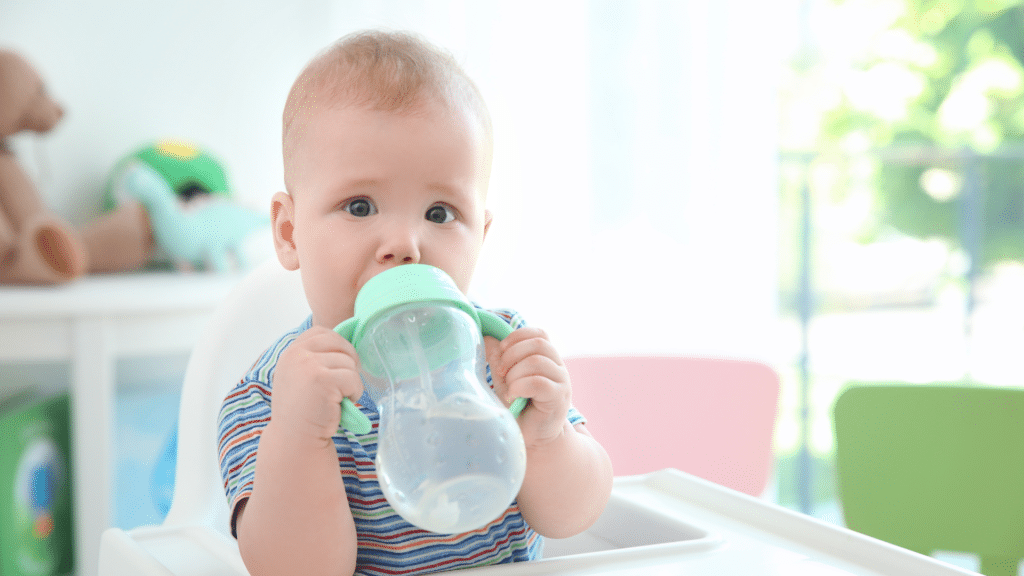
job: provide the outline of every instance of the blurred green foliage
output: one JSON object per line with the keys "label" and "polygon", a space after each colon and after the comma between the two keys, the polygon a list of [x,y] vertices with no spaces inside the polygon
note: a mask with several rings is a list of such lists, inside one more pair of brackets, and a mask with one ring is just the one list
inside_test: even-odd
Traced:
{"label": "blurred green foliage", "polygon": [[[790,96],[819,80],[831,77],[835,91],[822,90],[828,103],[819,108],[817,129],[784,143],[784,148],[829,151],[904,149],[945,150],[945,158],[895,159],[882,153],[872,175],[876,214],[862,239],[869,240],[888,228],[921,238],[940,237],[957,244],[962,236],[962,191],[970,184],[965,160],[956,156],[974,157],[980,199],[981,249],[979,265],[1006,259],[1024,259],[1024,28],[1024,0],[892,0],[887,20],[876,28],[849,61],[840,81],[829,71],[828,55],[803,52],[794,59]],[[868,0],[829,1],[828,9],[852,11],[881,3]]]}

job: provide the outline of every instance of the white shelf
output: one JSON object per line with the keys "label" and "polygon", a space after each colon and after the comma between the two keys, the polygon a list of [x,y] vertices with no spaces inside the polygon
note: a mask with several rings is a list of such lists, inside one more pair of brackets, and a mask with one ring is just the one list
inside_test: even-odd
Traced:
{"label": "white shelf", "polygon": [[72,439],[76,535],[76,574],[86,576],[96,574],[100,534],[112,524],[113,416],[117,381],[116,364],[118,359],[145,356],[169,356],[189,353],[212,311],[243,276],[236,274],[150,272],[134,274],[94,275],[60,286],[0,286],[0,364],[31,362],[68,362],[71,366]]}

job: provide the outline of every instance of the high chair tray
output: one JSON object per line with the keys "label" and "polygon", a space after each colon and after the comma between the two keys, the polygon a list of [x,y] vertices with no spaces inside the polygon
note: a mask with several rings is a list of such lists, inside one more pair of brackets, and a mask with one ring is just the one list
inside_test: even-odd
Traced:
{"label": "high chair tray", "polygon": [[[928,576],[970,575],[974,573],[809,517],[670,468],[646,475],[616,478],[611,499],[600,520],[584,533],[569,539],[548,539],[545,544],[545,559],[533,562],[460,570],[459,575],[636,574],[639,568],[648,574],[672,573],[730,575],[778,573],[790,575],[859,576],[875,575]],[[127,532],[114,529],[105,532],[100,564],[100,575],[246,575],[234,541],[209,526],[143,527]]]}

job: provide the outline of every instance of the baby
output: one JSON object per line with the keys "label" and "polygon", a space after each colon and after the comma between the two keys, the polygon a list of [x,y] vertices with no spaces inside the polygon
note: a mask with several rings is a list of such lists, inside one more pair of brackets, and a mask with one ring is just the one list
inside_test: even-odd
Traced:
{"label": "baby", "polygon": [[[612,470],[607,454],[586,429],[584,418],[571,405],[570,378],[559,355],[543,330],[525,326],[516,313],[501,314],[516,330],[504,340],[484,339],[493,388],[504,403],[521,396],[532,401],[517,419],[527,446],[527,473],[517,499],[492,523],[466,534],[437,534],[418,529],[396,514],[383,497],[375,473],[378,413],[359,376],[359,360],[352,345],[331,329],[352,315],[356,293],[371,277],[391,267],[412,263],[432,264],[448,273],[463,293],[467,291],[492,217],[485,204],[491,161],[491,127],[487,109],[475,85],[451,57],[412,35],[372,31],[346,36],[313,59],[294,82],[283,112],[283,153],[286,190],[273,196],[271,210],[276,253],[284,268],[299,271],[312,316],[269,348],[226,399],[220,417],[221,468],[232,513],[232,529],[250,574],[375,574],[420,573],[540,558],[544,536],[562,538],[582,532],[600,516],[611,491]],[[374,425],[372,432],[362,436],[339,427],[341,400],[351,398]]]}

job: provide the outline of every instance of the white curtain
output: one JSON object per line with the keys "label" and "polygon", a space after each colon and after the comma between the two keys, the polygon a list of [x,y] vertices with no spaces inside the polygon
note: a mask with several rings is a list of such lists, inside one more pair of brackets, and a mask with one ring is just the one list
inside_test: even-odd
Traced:
{"label": "white curtain", "polygon": [[530,322],[546,329],[565,353],[695,353],[773,359],[777,308],[776,76],[780,51],[775,33],[783,16],[773,4],[741,0],[574,1],[550,2],[347,2],[336,5],[333,22],[337,32],[375,25],[414,29],[451,50],[479,83],[490,104],[496,131],[495,169],[488,203],[496,216],[472,291],[483,304],[518,307]]}

